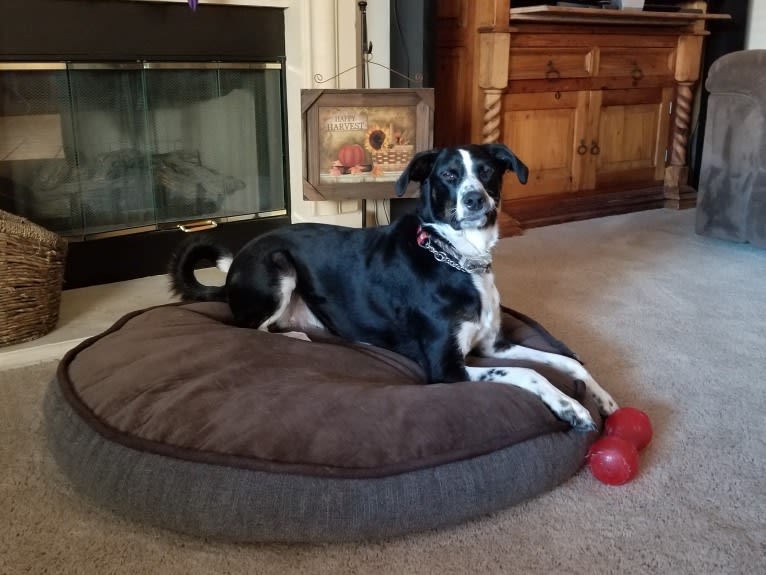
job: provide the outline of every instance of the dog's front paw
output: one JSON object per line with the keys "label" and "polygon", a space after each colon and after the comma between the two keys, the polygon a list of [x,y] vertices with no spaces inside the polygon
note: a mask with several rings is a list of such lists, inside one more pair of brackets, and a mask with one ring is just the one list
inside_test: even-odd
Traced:
{"label": "dog's front paw", "polygon": [[609,416],[619,409],[619,406],[613,398],[609,397],[605,399],[598,396],[594,394],[594,399],[601,415],[605,417]]}
{"label": "dog's front paw", "polygon": [[586,432],[597,431],[597,426],[588,410],[580,403],[570,398],[559,400],[559,409],[553,411],[558,418],[570,424],[575,429],[579,431]]}
{"label": "dog's front paw", "polygon": [[585,386],[588,397],[594,401],[601,415],[607,417],[617,410],[619,406],[609,393],[600,386],[582,364],[569,358],[559,358],[560,363],[558,367],[570,376],[576,382]]}
{"label": "dog's front paw", "polygon": [[587,386],[588,392],[589,395],[596,405],[600,413],[603,417],[607,417],[616,411],[619,407],[616,401],[605,391],[599,387],[595,388],[592,386]]}

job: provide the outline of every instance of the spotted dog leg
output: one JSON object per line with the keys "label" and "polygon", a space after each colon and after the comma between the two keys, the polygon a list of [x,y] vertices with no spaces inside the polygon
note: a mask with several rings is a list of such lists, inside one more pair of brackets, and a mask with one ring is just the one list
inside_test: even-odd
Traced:
{"label": "spotted dog leg", "polygon": [[517,367],[497,368],[465,367],[471,381],[492,381],[508,384],[528,391],[539,397],[548,408],[560,419],[568,423],[577,430],[586,431],[595,431],[596,426],[588,410],[579,403],[559,390],[540,374],[533,369]]}
{"label": "spotted dog leg", "polygon": [[487,355],[500,359],[523,360],[545,365],[565,374],[573,379],[582,381],[585,385],[589,396],[593,399],[602,415],[608,416],[618,409],[617,403],[594,379],[579,361],[569,357],[542,351],[518,345],[506,344],[494,345]]}

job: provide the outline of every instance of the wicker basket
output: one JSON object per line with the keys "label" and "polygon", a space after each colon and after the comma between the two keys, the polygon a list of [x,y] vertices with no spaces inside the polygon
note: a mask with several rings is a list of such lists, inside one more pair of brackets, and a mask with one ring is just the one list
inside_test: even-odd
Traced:
{"label": "wicker basket", "polygon": [[385,171],[403,171],[412,159],[414,152],[414,145],[396,145],[385,151],[378,151],[372,154],[373,163]]}
{"label": "wicker basket", "polygon": [[67,244],[63,238],[21,217],[0,210],[0,346],[19,343],[40,337],[51,331],[57,324],[59,314]]}

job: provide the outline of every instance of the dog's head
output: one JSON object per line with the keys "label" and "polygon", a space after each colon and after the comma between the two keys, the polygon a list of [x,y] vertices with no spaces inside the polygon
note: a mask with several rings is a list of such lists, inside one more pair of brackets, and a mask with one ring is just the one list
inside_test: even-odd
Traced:
{"label": "dog's head", "polygon": [[484,229],[495,225],[500,201],[502,177],[507,170],[514,171],[521,182],[526,183],[529,169],[504,144],[484,144],[438,149],[421,152],[415,156],[396,182],[397,196],[403,195],[410,181],[420,182],[420,201],[418,212],[423,221],[448,224],[455,230]]}

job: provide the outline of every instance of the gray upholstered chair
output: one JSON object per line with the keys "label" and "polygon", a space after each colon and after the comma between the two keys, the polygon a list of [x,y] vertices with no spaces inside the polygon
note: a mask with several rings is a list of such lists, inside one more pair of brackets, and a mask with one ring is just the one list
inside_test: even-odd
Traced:
{"label": "gray upholstered chair", "polygon": [[766,50],[746,50],[728,54],[716,60],[710,69],[705,85],[710,94],[709,98],[696,213],[696,233],[737,242],[748,242],[766,249]]}

